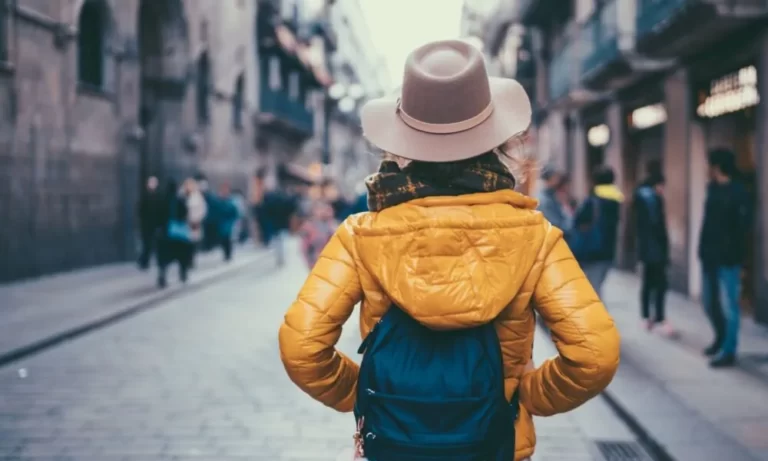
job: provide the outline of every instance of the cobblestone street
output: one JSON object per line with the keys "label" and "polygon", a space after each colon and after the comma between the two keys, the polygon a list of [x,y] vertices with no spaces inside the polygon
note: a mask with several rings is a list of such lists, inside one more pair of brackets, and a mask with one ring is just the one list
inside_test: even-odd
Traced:
{"label": "cobblestone street", "polygon": [[[306,274],[297,257],[283,271],[246,268],[227,280],[168,301],[164,305],[0,369],[0,459],[7,460],[247,460],[349,460],[353,427],[352,416],[331,412],[302,394],[287,378],[279,359],[276,331],[285,309],[294,297]],[[599,460],[593,440],[632,441],[632,437],[599,398],[571,415],[538,421],[539,450],[535,460]],[[359,336],[356,322],[351,322],[341,340],[341,348],[354,356]],[[537,341],[537,361],[553,353],[553,348],[544,341]]]}

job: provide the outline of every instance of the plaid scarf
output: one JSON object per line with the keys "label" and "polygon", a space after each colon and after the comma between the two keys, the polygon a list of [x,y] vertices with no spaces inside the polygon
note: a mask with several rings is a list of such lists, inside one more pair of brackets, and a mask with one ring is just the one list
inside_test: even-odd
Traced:
{"label": "plaid scarf", "polygon": [[368,207],[370,211],[378,211],[416,199],[434,196],[455,196],[476,193],[491,192],[507,189],[514,189],[516,180],[493,152],[466,160],[445,164],[418,162],[412,162],[401,170],[395,161],[383,161],[378,172],[365,180],[368,191]]}

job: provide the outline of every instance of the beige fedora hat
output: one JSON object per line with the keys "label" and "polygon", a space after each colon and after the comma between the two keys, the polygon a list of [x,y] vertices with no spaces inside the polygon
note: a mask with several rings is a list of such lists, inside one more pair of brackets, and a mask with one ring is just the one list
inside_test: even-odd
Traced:
{"label": "beige fedora hat", "polygon": [[399,97],[382,98],[370,101],[361,109],[361,119],[364,135],[374,144],[385,151],[408,159],[429,162],[446,162],[462,160],[480,155],[493,149],[529,127],[531,120],[531,103],[525,91],[516,80],[488,77],[482,53],[472,45],[456,39],[429,43],[413,51],[407,59]]}

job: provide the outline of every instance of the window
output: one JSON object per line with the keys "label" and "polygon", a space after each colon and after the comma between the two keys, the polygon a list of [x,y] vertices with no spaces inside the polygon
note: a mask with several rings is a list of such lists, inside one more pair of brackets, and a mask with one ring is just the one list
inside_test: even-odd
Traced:
{"label": "window", "polygon": [[244,75],[240,74],[237,79],[235,86],[235,89],[232,101],[233,117],[233,128],[238,131],[242,131],[243,125],[244,87]]}
{"label": "window", "polygon": [[204,125],[208,124],[210,117],[209,99],[210,79],[210,65],[207,52],[204,52],[198,60],[197,67],[196,96],[196,100],[198,123],[200,125]]}
{"label": "window", "polygon": [[292,71],[289,76],[289,98],[292,100],[298,100],[300,97],[300,90],[299,85],[300,85],[298,72]]}
{"label": "window", "polygon": [[282,89],[282,77],[280,61],[277,56],[272,56],[269,60],[269,88],[274,91],[278,91]]}
{"label": "window", "polygon": [[78,24],[79,31],[78,40],[78,78],[80,83],[103,89],[105,81],[105,44],[106,40],[105,31],[105,24],[106,18],[104,1],[96,0],[88,0],[83,4],[80,14]]}

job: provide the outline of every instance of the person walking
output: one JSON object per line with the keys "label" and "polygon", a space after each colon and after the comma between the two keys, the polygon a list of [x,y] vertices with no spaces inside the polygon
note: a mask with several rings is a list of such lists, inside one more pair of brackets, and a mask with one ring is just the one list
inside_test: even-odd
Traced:
{"label": "person walking", "polygon": [[602,166],[596,170],[593,176],[594,186],[589,196],[580,206],[575,214],[572,232],[584,236],[578,248],[572,248],[588,279],[597,293],[602,297],[602,287],[607,276],[614,263],[618,238],[618,227],[620,216],[620,209],[625,197],[615,183],[615,176],[613,170],[607,166]]}
{"label": "person walking", "polygon": [[241,189],[232,189],[232,200],[235,205],[237,211],[238,217],[233,233],[234,237],[238,244],[244,244],[249,238],[249,230],[250,221],[248,217],[249,212],[245,197]]}
{"label": "person walking", "polygon": [[145,189],[142,191],[138,206],[138,214],[140,226],[141,248],[140,255],[138,261],[139,267],[143,270],[147,270],[151,259],[155,250],[158,236],[158,232],[162,225],[162,221],[165,214],[165,199],[159,189],[159,183],[158,178],[154,176],[150,176],[147,180]]}
{"label": "person walking", "polygon": [[265,244],[275,250],[277,267],[282,267],[285,262],[285,244],[284,240],[285,234],[291,230],[291,224],[297,209],[297,199],[283,192],[276,188],[265,191],[262,206],[262,219],[264,220],[265,236]]}
{"label": "person walking", "polygon": [[703,222],[700,234],[698,253],[703,269],[703,283],[702,298],[704,307],[715,334],[714,342],[705,350],[705,354],[712,357],[710,364],[713,367],[725,367],[734,365],[736,361],[741,312],[740,299],[742,265],[747,251],[747,237],[752,218],[749,196],[743,184],[736,178],[738,174],[733,153],[725,149],[716,149],[710,152],[708,160],[711,180],[707,190]]}
{"label": "person walking", "polygon": [[[659,173],[653,174],[638,187],[634,194],[633,206],[637,247],[637,256],[643,267],[642,272],[641,297],[641,314],[645,328],[650,330],[657,326],[661,328],[662,333],[668,336],[674,335],[674,330],[665,315],[665,298],[668,285],[667,270],[669,259],[669,243],[664,202],[664,177]],[[651,312],[652,303],[654,312],[652,317]]]}
{"label": "person walking", "polygon": [[193,179],[196,184],[196,190],[204,198],[207,212],[202,224],[201,238],[197,245],[204,251],[208,251],[219,245],[219,235],[218,230],[221,220],[221,206],[216,195],[212,190],[209,182],[206,176],[202,173],[197,173]]}
{"label": "person walking", "polygon": [[558,187],[563,175],[551,166],[546,166],[542,169],[541,178],[544,183],[538,198],[539,202],[539,209],[547,220],[554,226],[562,230],[568,230],[568,225],[567,218],[558,196]]}
{"label": "person walking", "polygon": [[301,239],[303,256],[310,271],[318,261],[320,254],[332,237],[338,227],[339,223],[334,216],[334,210],[332,205],[322,200],[314,202],[312,214],[304,221],[299,229],[298,233]]}
{"label": "person walking", "polygon": [[201,238],[201,224],[205,214],[205,200],[197,190],[195,180],[187,179],[180,191],[173,181],[169,182],[167,190],[167,198],[168,212],[165,219],[165,227],[158,253],[158,286],[164,289],[167,285],[167,268],[174,262],[179,263],[179,278],[182,282],[186,283],[195,253],[195,246]]}
{"label": "person walking", "polygon": [[235,231],[238,221],[241,217],[236,200],[231,191],[229,184],[220,185],[217,202],[219,209],[219,215],[216,221],[217,226],[216,230],[220,245],[223,252],[224,259],[227,263],[232,260],[233,242],[235,238]]}
{"label": "person walking", "polygon": [[[602,392],[618,369],[620,341],[615,325],[557,229],[536,210],[537,201],[513,190],[528,160],[522,141],[531,122],[531,104],[522,86],[513,79],[488,78],[481,52],[463,41],[449,40],[425,44],[407,57],[400,98],[371,100],[360,112],[365,137],[386,153],[378,172],[367,179],[369,211],[347,217],[323,251],[279,330],[280,355],[290,379],[307,394],[337,411],[354,412],[357,428],[355,436],[357,456],[380,461],[403,459],[444,460],[448,452],[467,459],[522,460],[533,455],[535,440],[532,416],[552,415],[572,410]],[[335,349],[343,326],[361,301],[362,365]],[[531,359],[536,315],[540,315],[552,332],[559,355],[534,369]]]}

